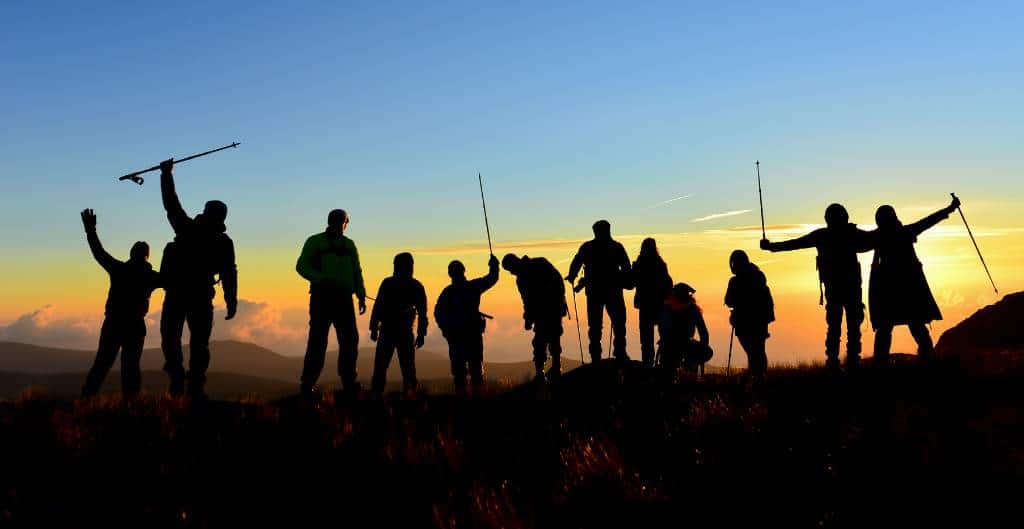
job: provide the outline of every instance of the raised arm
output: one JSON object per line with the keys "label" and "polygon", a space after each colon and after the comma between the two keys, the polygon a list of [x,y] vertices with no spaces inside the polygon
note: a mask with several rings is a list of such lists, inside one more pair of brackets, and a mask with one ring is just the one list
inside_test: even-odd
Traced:
{"label": "raised arm", "polygon": [[811,248],[816,246],[817,238],[817,230],[798,238],[780,242],[771,242],[763,238],[760,244],[761,249],[773,252],[788,251]]}
{"label": "raised arm", "polygon": [[95,260],[110,274],[116,265],[120,262],[105,251],[98,237],[96,229],[97,219],[92,209],[86,209],[81,212],[81,216],[87,239],[91,252]]}
{"label": "raised arm", "polygon": [[489,270],[487,275],[474,280],[474,283],[481,293],[487,291],[497,283],[499,276],[499,260],[492,254],[488,262]]}
{"label": "raised arm", "polygon": [[230,321],[236,314],[238,301],[237,294],[238,285],[237,274],[237,268],[235,260],[235,252],[233,242],[229,237],[223,236],[225,240],[219,274],[222,286],[227,312],[226,319]]}
{"label": "raised arm", "polygon": [[916,236],[917,236],[949,217],[951,213],[959,207],[960,203],[959,199],[954,196],[951,204],[907,226],[908,230]]}
{"label": "raised arm", "polygon": [[186,213],[177,195],[173,178],[173,159],[160,163],[161,173],[161,192],[163,204],[170,224],[173,230],[177,233],[191,222],[191,220]]}

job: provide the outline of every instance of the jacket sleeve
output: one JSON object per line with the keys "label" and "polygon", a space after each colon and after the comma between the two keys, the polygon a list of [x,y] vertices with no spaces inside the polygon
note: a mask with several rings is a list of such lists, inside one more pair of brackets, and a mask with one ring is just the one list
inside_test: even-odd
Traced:
{"label": "jacket sleeve", "polygon": [[176,192],[172,174],[161,172],[161,192],[163,204],[170,224],[176,234],[194,221],[188,217],[185,211]]}
{"label": "jacket sleeve", "polygon": [[474,280],[474,284],[479,291],[481,293],[485,292],[491,288],[497,283],[499,276],[499,270],[497,262],[489,265],[489,271],[487,275]]}
{"label": "jacket sleeve", "polygon": [[700,341],[701,344],[705,345],[709,345],[709,334],[703,315],[702,311],[697,311],[696,326]]}
{"label": "jacket sleeve", "polygon": [[434,314],[434,318],[437,325],[442,331],[444,334],[448,321],[446,315],[447,310],[448,312],[448,299],[449,291],[446,287],[440,295],[435,305]]}
{"label": "jacket sleeve", "polygon": [[325,278],[314,261],[316,259],[317,247],[315,236],[306,239],[296,264],[296,272],[301,276],[311,283],[321,283]]}
{"label": "jacket sleeve", "polygon": [[631,290],[635,288],[635,283],[632,271],[631,263],[629,259],[628,254],[623,246],[619,243],[618,247],[619,257],[619,267],[625,284],[623,286],[626,290]]}
{"label": "jacket sleeve", "polygon": [[768,249],[772,252],[789,251],[811,248],[816,246],[819,231],[817,230],[804,236],[786,241],[771,243]]}
{"label": "jacket sleeve", "polygon": [[97,231],[91,229],[86,231],[87,239],[91,252],[94,258],[108,274],[113,273],[114,270],[121,262],[109,254],[103,247],[98,237]]}
{"label": "jacket sleeve", "polygon": [[356,296],[361,301],[365,301],[366,293],[361,266],[357,249],[354,243],[351,243],[352,256],[353,264],[352,268],[353,274],[353,282]]}
{"label": "jacket sleeve", "polygon": [[371,331],[377,329],[381,321],[382,316],[386,309],[386,304],[390,302],[389,298],[388,279],[384,279],[381,283],[378,289],[375,301],[371,310],[369,328]]}
{"label": "jacket sleeve", "polygon": [[237,291],[238,287],[237,270],[233,241],[229,237],[225,236],[223,253],[219,274],[222,286],[225,302],[228,307],[237,307]]}
{"label": "jacket sleeve", "polygon": [[585,243],[580,246],[580,247],[573,259],[571,263],[567,277],[573,282],[577,277],[589,251],[589,245]]}
{"label": "jacket sleeve", "polygon": [[734,277],[730,278],[724,300],[725,305],[731,308],[735,308],[737,304],[738,300],[737,285],[738,279],[735,275]]}
{"label": "jacket sleeve", "polygon": [[525,322],[534,322],[533,313],[532,298],[528,294],[525,279],[521,276],[516,278],[516,286],[522,300],[524,312],[523,313],[523,318]]}
{"label": "jacket sleeve", "polygon": [[946,207],[907,226],[907,229],[916,237],[925,231],[933,227],[940,222],[947,219],[952,212],[952,208]]}
{"label": "jacket sleeve", "polygon": [[426,336],[429,322],[427,314],[427,303],[425,290],[421,283],[417,283],[417,288],[415,305],[417,316],[417,336],[419,337]]}

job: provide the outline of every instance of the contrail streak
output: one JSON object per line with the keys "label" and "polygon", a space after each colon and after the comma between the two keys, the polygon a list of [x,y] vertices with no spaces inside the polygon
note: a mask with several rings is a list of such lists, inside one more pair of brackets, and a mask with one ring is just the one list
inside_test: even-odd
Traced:
{"label": "contrail streak", "polygon": [[752,210],[746,209],[744,210],[737,210],[719,213],[697,218],[692,220],[692,222],[702,222],[715,219],[726,217],[735,216],[747,213]]}
{"label": "contrail streak", "polygon": [[687,195],[682,195],[671,199],[660,202],[650,206],[648,206],[648,209],[652,209],[666,205],[674,202],[680,200],[692,197],[692,194],[685,194]]}

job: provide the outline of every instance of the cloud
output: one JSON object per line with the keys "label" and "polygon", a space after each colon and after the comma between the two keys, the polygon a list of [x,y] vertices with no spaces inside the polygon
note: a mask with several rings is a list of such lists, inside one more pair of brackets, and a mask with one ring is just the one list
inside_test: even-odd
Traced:
{"label": "cloud", "polygon": [[721,218],[735,216],[744,214],[749,212],[752,210],[747,209],[745,210],[736,210],[713,214],[702,217],[697,218],[692,220],[692,222],[702,222]]}
{"label": "cloud", "polygon": [[215,320],[212,340],[232,340],[255,343],[281,353],[299,353],[305,350],[308,327],[308,313],[301,309],[283,311],[264,302],[257,302],[240,299],[236,316],[231,320],[224,320],[224,309],[218,308],[215,312]]}
{"label": "cloud", "polygon": [[98,338],[100,323],[98,319],[79,317],[59,316],[56,305],[47,305],[39,309],[21,316],[6,326],[0,326],[0,340],[36,344],[57,347],[79,349],[88,349],[95,348]]}

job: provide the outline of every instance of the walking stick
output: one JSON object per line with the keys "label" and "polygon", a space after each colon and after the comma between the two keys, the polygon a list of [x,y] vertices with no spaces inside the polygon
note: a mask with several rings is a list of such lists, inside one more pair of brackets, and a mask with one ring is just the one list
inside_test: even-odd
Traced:
{"label": "walking stick", "polygon": [[766,239],[764,213],[762,192],[761,185],[761,181],[759,171],[759,159],[755,163],[757,175],[758,189],[760,210],[762,231],[762,239]]}
{"label": "walking stick", "polygon": [[579,349],[581,358],[581,365],[585,364],[585,361],[582,346],[581,330],[579,321],[577,301],[576,300],[576,292],[575,287],[572,288],[574,305],[575,320],[577,329]]}
{"label": "walking stick", "polygon": [[[994,281],[980,250],[963,213],[959,205],[958,204],[957,209],[964,223],[969,235],[983,266],[997,296],[999,293]],[[954,193],[951,193],[951,196],[954,200],[958,200]]]}
{"label": "walking stick", "polygon": [[[149,168],[119,177],[118,181],[130,180],[139,185],[143,185],[144,179],[139,176],[140,175],[160,169],[160,165],[159,164]],[[177,164],[214,153],[230,148],[234,148],[241,144],[238,142],[233,142],[233,143],[225,146],[185,157],[173,162]]]}
{"label": "walking stick", "polygon": [[494,256],[490,232],[489,229],[489,224],[486,206],[482,184],[482,176],[478,171],[478,181],[480,189],[481,198],[483,209],[485,221],[485,225],[487,233],[489,250],[491,255]]}
{"label": "walking stick", "polygon": [[734,337],[735,333],[735,327],[731,325],[731,330],[729,346],[728,352],[727,367],[727,377],[731,375],[731,358],[732,354]]}

